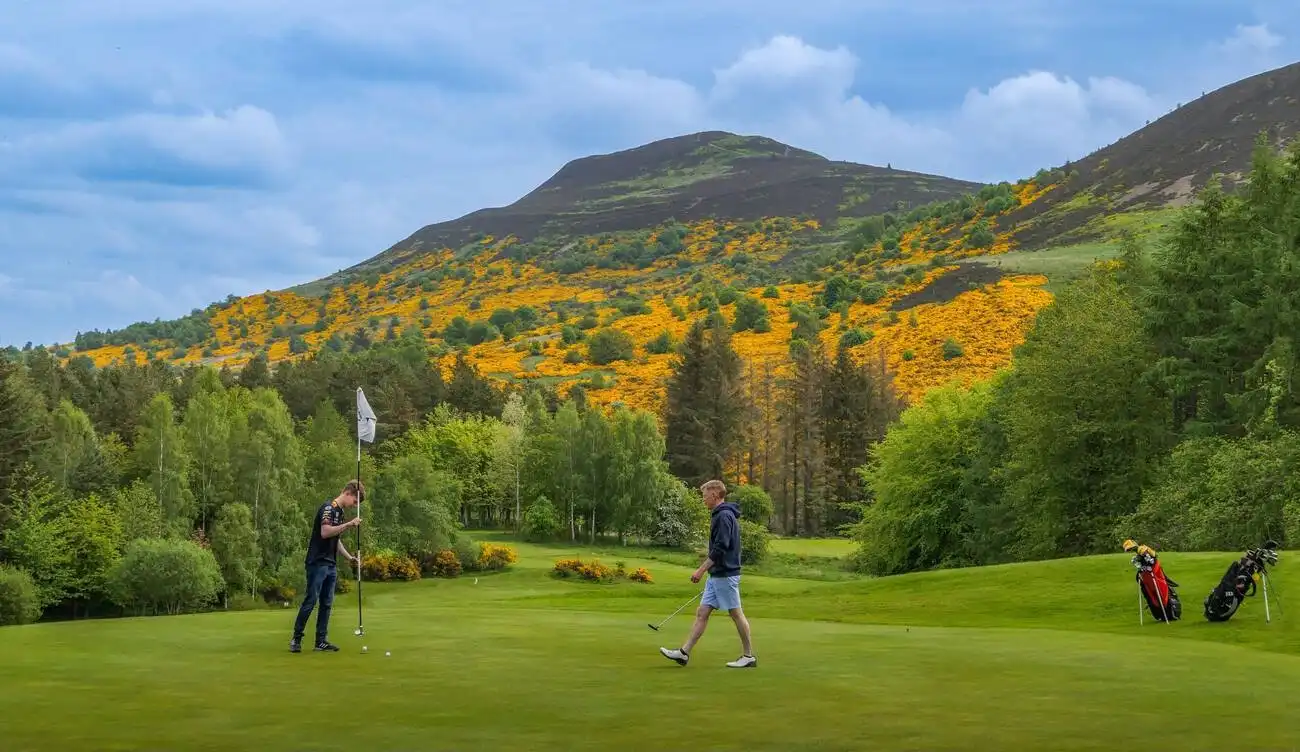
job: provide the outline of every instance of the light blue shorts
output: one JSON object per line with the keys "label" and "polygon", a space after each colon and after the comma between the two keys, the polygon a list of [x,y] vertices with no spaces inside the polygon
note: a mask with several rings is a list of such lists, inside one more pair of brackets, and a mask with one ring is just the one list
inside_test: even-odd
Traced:
{"label": "light blue shorts", "polygon": [[718,610],[727,611],[741,607],[741,599],[739,589],[740,575],[719,578],[707,577],[701,604]]}

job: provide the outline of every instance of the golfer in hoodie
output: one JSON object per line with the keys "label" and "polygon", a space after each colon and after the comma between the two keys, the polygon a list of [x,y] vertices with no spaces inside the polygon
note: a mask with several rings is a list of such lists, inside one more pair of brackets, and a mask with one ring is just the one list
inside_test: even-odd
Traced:
{"label": "golfer in hoodie", "polygon": [[678,649],[659,648],[664,656],[684,666],[688,663],[690,652],[703,633],[713,610],[723,609],[728,612],[736,627],[742,644],[743,654],[739,659],[726,663],[728,667],[737,668],[756,667],[757,661],[753,654],[749,624],[742,610],[739,588],[741,569],[741,544],[738,506],[725,500],[727,489],[720,480],[710,480],[701,486],[704,502],[711,512],[709,551],[705,559],[690,577],[696,584],[707,571],[708,576],[691,631],[684,645]]}

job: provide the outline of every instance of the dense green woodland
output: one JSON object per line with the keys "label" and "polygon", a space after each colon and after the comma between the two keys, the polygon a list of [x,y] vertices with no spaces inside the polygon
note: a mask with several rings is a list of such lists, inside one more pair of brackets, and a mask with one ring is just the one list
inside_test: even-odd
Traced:
{"label": "dense green woodland", "polygon": [[1261,140],[1247,184],[1230,196],[1212,184],[1184,211],[1168,238],[1150,249],[1129,241],[1118,261],[1100,265],[1043,309],[1009,370],[973,390],[941,389],[907,411],[874,451],[864,477],[873,497],[853,531],[862,544],[857,562],[870,573],[888,574],[938,566],[962,566],[1116,551],[1123,538],[1133,537],[1161,549],[1237,550],[1273,538],[1283,545],[1300,541],[1300,399],[1297,389],[1297,339],[1300,335],[1300,141],[1282,153],[1271,152]]}
{"label": "dense green woodland", "polygon": [[85,357],[63,361],[42,347],[10,352],[0,363],[0,624],[50,618],[246,607],[293,598],[300,588],[310,513],[355,474],[354,389],[360,384],[379,415],[379,440],[364,451],[366,576],[445,576],[484,566],[488,558],[463,531],[504,527],[532,539],[605,539],[674,547],[698,547],[708,525],[695,488],[711,476],[729,481],[744,510],[746,559],[761,568],[768,534],[850,534],[862,544],[853,564],[871,575],[1106,552],[1129,536],[1163,549],[1239,549],[1271,537],[1283,544],[1300,539],[1300,405],[1296,377],[1300,311],[1300,145],[1276,154],[1260,144],[1248,185],[1232,195],[1209,187],[1156,248],[1129,241],[1119,259],[1098,265],[1044,309],[1010,369],[974,388],[946,387],[909,406],[896,397],[883,364],[855,360],[844,341],[828,354],[817,337],[824,316],[803,316],[791,344],[793,373],[779,377],[739,359],[729,339],[738,324],[709,309],[679,344],[662,414],[587,408],[581,386],[561,396],[551,387],[497,385],[456,354],[447,379],[425,342],[406,337],[345,353],[330,350],[271,368],[260,357],[241,370],[170,366],[161,361],[96,369]]}

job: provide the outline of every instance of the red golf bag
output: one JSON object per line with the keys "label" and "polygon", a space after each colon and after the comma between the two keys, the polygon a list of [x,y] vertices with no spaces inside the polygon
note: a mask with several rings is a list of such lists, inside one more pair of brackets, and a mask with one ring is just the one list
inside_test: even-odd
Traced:
{"label": "red golf bag", "polygon": [[[1181,616],[1181,604],[1176,590],[1178,583],[1167,577],[1160,562],[1153,549],[1145,545],[1139,545],[1129,539],[1124,545],[1125,551],[1136,550],[1132,558],[1132,562],[1136,570],[1136,578],[1141,596],[1145,600],[1147,608],[1155,619],[1166,623],[1179,620]],[[1142,621],[1141,604],[1138,612]]]}

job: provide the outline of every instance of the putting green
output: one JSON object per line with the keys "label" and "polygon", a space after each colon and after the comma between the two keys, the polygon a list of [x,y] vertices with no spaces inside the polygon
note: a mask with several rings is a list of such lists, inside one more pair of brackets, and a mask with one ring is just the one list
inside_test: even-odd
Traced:
{"label": "putting green", "polygon": [[[743,587],[760,663],[756,670],[726,669],[739,647],[729,619],[715,617],[687,668],[665,661],[656,648],[679,643],[689,624],[689,608],[657,634],[647,629],[692,594],[687,568],[620,552],[617,559],[651,568],[657,583],[604,585],[550,580],[545,571],[557,556],[585,549],[519,545],[520,563],[503,575],[365,586],[367,636],[355,638],[355,594],[338,596],[332,625],[341,654],[287,653],[292,609],[50,624],[0,629],[0,745],[7,751],[61,749],[295,749],[332,750],[425,749],[895,749],[1289,749],[1300,743],[1294,693],[1300,682],[1300,654],[1285,616],[1265,625],[1261,599],[1254,599],[1227,625],[1205,624],[1198,604],[1231,555],[1166,556],[1169,573],[1183,585],[1184,622],[1138,626],[1132,575],[1125,558],[1107,557],[926,574],[872,581],[827,582],[748,576]],[[1224,724],[1245,710],[1244,723]]]}

